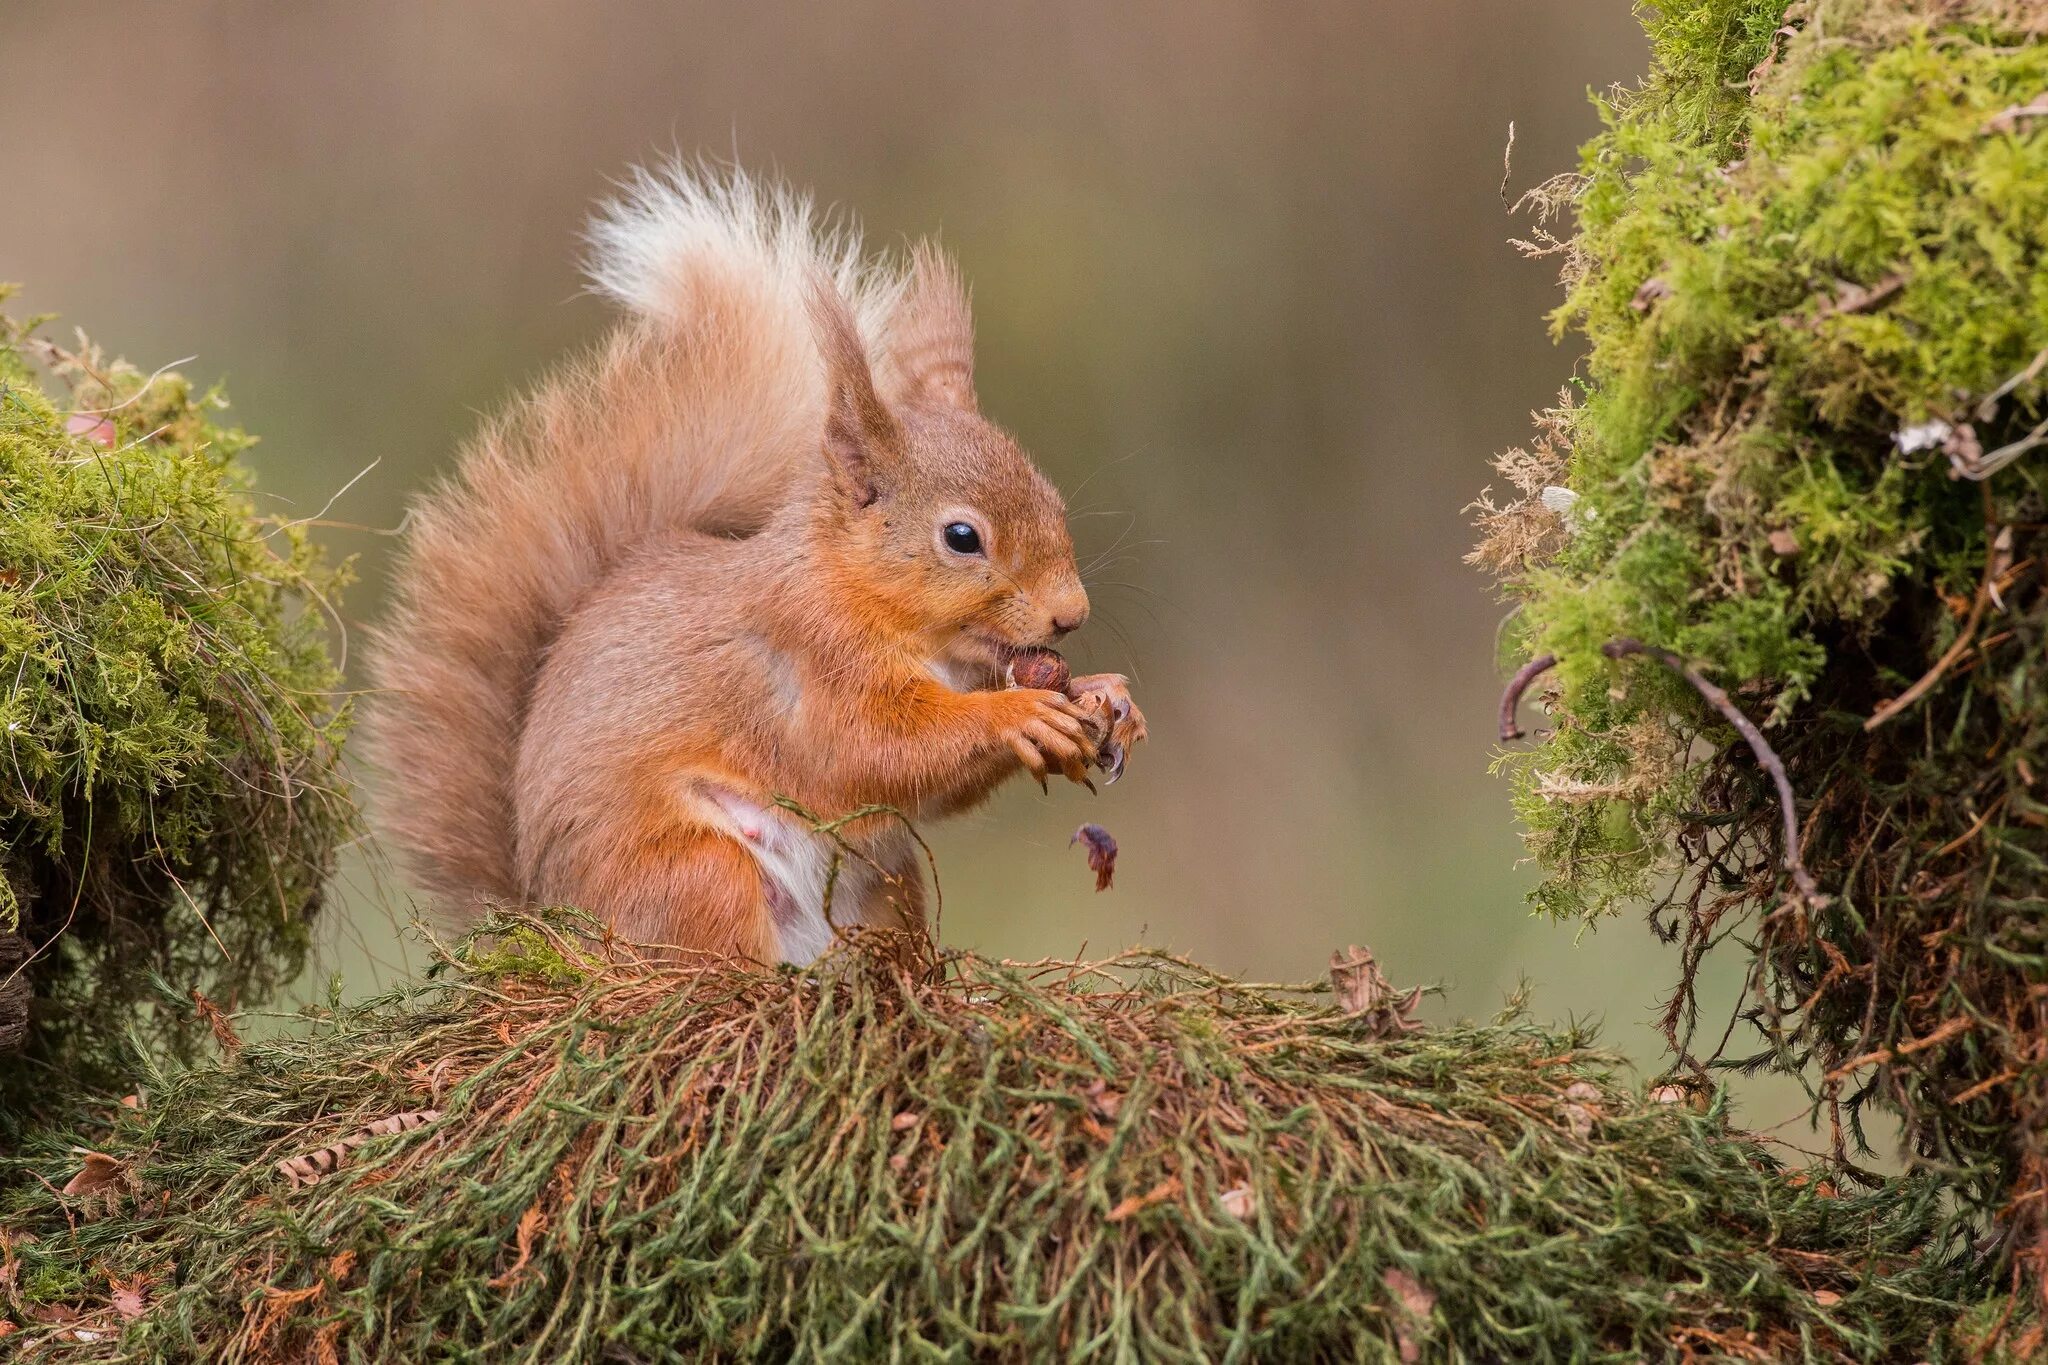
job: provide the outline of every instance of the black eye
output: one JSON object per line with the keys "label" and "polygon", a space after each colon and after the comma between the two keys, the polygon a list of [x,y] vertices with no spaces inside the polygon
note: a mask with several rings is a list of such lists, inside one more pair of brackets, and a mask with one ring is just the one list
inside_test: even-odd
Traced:
{"label": "black eye", "polygon": [[983,552],[980,534],[973,526],[964,522],[952,522],[943,527],[942,538],[947,548],[953,552],[965,555],[977,555]]}

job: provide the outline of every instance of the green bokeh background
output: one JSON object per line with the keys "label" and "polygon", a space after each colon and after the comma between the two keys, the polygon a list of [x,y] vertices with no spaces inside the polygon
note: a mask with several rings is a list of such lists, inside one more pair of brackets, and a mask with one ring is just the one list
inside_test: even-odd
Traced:
{"label": "green bokeh background", "polygon": [[[1508,195],[1565,166],[1595,123],[1586,91],[1640,74],[1645,44],[1623,0],[1437,0],[1429,5],[1265,3],[707,5],[496,0],[71,4],[10,0],[0,18],[0,277],[25,280],[24,307],[57,310],[147,369],[182,356],[195,378],[226,377],[241,419],[265,439],[250,457],[277,508],[334,519],[328,543],[362,559],[350,617],[375,619],[405,500],[447,464],[477,414],[606,324],[574,272],[578,227],[613,175],[673,149],[733,156],[857,209],[878,243],[938,230],[976,289],[981,398],[1069,492],[1082,552],[1112,551],[1075,664],[1134,673],[1154,731],[1123,784],[1097,798],[1017,784],[982,813],[936,830],[948,941],[1019,958],[1150,942],[1256,977],[1311,977],[1342,942],[1369,942],[1396,980],[1443,982],[1435,1014],[1490,1014],[1526,974],[1543,1015],[1605,1016],[1611,1040],[1649,1062],[1659,1049],[1649,1023],[1674,964],[1636,916],[1585,936],[1525,915],[1526,871],[1502,784],[1489,776],[1500,608],[1461,557],[1471,540],[1461,509],[1574,364],[1540,320],[1557,299],[1551,268],[1516,256],[1501,186],[1508,123],[1517,129]],[[362,990],[407,967],[405,886],[372,847],[361,848],[323,925],[317,972]],[[1068,835],[1083,818],[1106,824],[1124,845],[1115,890],[1098,896]]]}

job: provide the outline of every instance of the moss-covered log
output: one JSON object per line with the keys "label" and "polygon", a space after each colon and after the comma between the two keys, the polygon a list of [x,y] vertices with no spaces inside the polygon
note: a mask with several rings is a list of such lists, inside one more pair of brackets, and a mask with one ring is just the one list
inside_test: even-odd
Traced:
{"label": "moss-covered log", "polygon": [[22,1341],[66,1341],[80,1360],[1232,1359],[1289,1360],[1915,1359],[1941,1352],[1974,1282],[1967,1248],[1940,1240],[1940,1188],[1923,1179],[1858,1193],[1783,1167],[1774,1148],[1724,1132],[1722,1115],[1643,1098],[1584,1036],[1514,1021],[1409,1033],[1383,1011],[1341,1012],[1314,990],[1243,985],[1158,955],[1020,967],[869,937],[810,970],[755,973],[654,961],[529,920],[445,963],[436,985],[319,1017],[305,1035],[250,1044],[223,1062],[145,1083],[143,1109],[111,1109],[0,1167],[0,1301]]}
{"label": "moss-covered log", "polygon": [[[238,456],[251,439],[221,421],[222,399],[169,372],[146,375],[83,344],[66,350],[0,314],[0,775],[0,939],[26,947],[12,962],[0,954],[0,1133],[21,1099],[66,1083],[112,1079],[128,1033],[167,982],[173,1001],[196,989],[218,1000],[251,1003],[297,971],[306,941],[305,923],[349,818],[333,772],[342,724],[318,609],[336,584],[299,528],[256,516]],[[142,1033],[173,1050],[192,1037],[189,1008],[158,1009]],[[27,994],[27,1029],[6,1024]]]}
{"label": "moss-covered log", "polygon": [[[2022,1256],[2048,1261],[2048,574],[2048,5],[2035,0],[1676,0],[1648,14],[1656,67],[1646,84],[1601,101],[1609,127],[1584,149],[1581,169],[1536,191],[1541,209],[1575,214],[1576,234],[1531,243],[1563,260],[1567,295],[1556,321],[1586,339],[1585,379],[1543,422],[1540,442],[1501,461],[1522,500],[1486,508],[1479,558],[1501,573],[1513,601],[1516,656],[1557,655],[1546,684],[1555,726],[1541,745],[1506,758],[1546,878],[1535,900],[1559,917],[1593,917],[1654,899],[1651,920],[1683,953],[1666,1026],[1680,1070],[1772,1065],[1805,1078],[1840,1157],[1853,1159],[1866,1106],[1901,1116],[1911,1156],[1955,1180],[1975,1216],[2005,1207]],[[1699,1019],[1692,986],[1702,955],[1721,944],[1753,956],[1737,1018]],[[1669,650],[1762,724],[1774,757],[1746,744],[1657,653]],[[1770,765],[1780,759],[1797,799],[1789,848]],[[1786,871],[1797,852],[1821,895],[1803,894]],[[1618,636],[1646,642],[1648,659],[1606,646]]]}

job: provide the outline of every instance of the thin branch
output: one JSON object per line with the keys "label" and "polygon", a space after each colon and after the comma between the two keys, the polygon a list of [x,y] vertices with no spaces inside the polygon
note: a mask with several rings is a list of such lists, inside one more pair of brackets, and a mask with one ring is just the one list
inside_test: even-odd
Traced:
{"label": "thin branch", "polygon": [[1983,481],[2020,457],[2048,443],[2048,419],[2044,421],[2024,436],[1977,459],[1958,471],[1964,479]]}
{"label": "thin branch", "polygon": [[2034,379],[2048,364],[2048,347],[2044,347],[2027,366],[2009,378],[1980,402],[1976,410],[1977,421],[1989,422],[1995,417],[1999,402],[2018,388]]}
{"label": "thin branch", "polygon": [[1499,740],[1504,743],[1521,739],[1524,733],[1517,723],[1516,712],[1523,695],[1536,679],[1556,665],[1558,659],[1556,654],[1546,653],[1531,660],[1519,669],[1510,680],[1502,696],[1499,713]]}
{"label": "thin branch", "polygon": [[1804,865],[1793,790],[1781,760],[1752,721],[1732,701],[1725,692],[1671,652],[1625,636],[1606,642],[1601,651],[1615,661],[1634,654],[1650,657],[1682,678],[1745,739],[1760,765],[1772,778],[1779,800],[1783,831],[1783,862],[1804,902],[1814,904],[1825,899]]}

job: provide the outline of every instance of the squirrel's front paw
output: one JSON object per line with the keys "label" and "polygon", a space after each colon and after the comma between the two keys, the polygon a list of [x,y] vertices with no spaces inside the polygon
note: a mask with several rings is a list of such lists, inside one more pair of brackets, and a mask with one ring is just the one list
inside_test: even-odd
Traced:
{"label": "squirrel's front paw", "polygon": [[1056,769],[1073,782],[1092,786],[1086,775],[1087,763],[1096,750],[1088,716],[1080,705],[1058,692],[1030,689],[1016,689],[999,694],[1016,716],[1002,733],[1024,766],[1043,786],[1049,769]]}
{"label": "squirrel's front paw", "polygon": [[1130,697],[1129,680],[1122,674],[1098,674],[1072,679],[1068,686],[1068,695],[1076,701],[1099,737],[1093,760],[1106,774],[1105,784],[1113,784],[1121,776],[1130,748],[1147,737],[1146,719]]}

